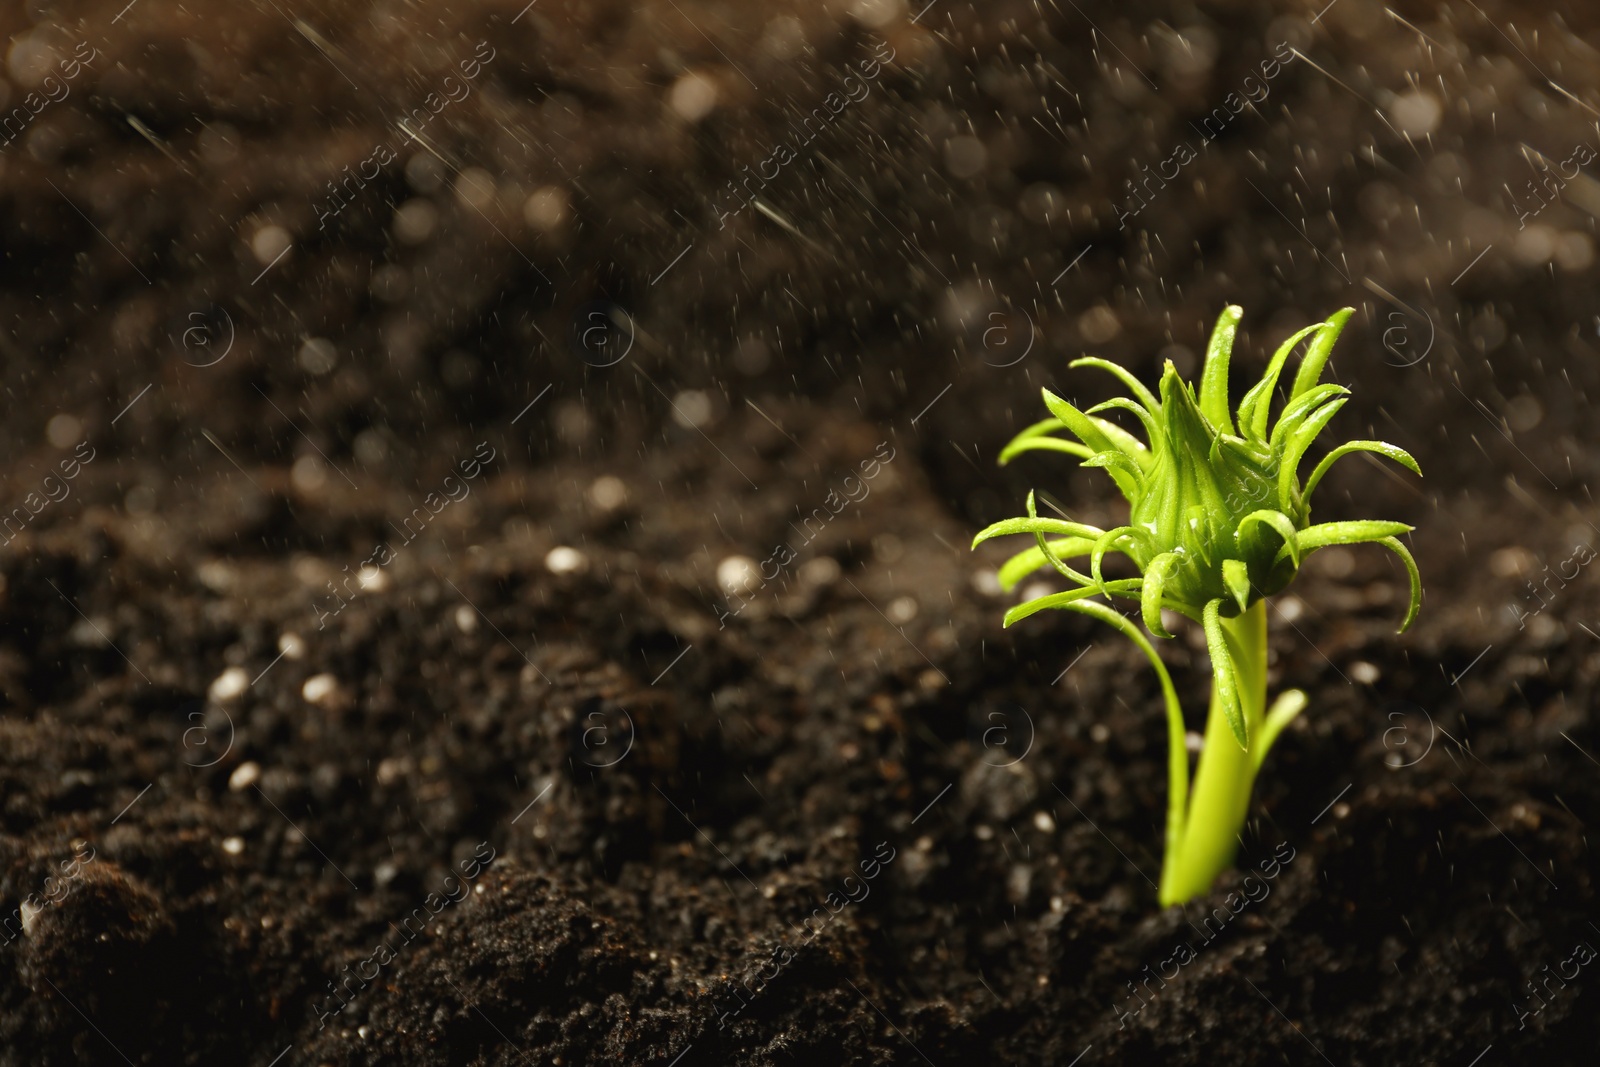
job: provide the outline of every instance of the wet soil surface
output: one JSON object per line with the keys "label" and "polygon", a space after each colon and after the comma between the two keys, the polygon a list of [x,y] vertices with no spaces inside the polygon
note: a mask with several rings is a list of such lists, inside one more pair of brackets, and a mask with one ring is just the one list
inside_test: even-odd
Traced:
{"label": "wet soil surface", "polygon": [[[838,4],[247,5],[217,13],[150,1],[11,9],[0,182],[5,543],[0,548],[0,1063],[551,1064],[1590,1063],[1596,1043],[1593,948],[1600,940],[1587,822],[1600,808],[1600,590],[1587,566],[1596,542],[1594,181],[1579,146],[1600,146],[1600,29],[1584,6],[1338,4],[1284,14],[1265,5]],[[1400,638],[1406,577],[1384,552],[1324,549],[1273,607],[1270,686],[1312,694],[1260,776],[1236,870],[1186,908],[1156,905],[1167,760],[1158,688],[1135,648],[1084,618],[1043,615],[1002,631],[997,546],[966,550],[975,529],[1018,512],[1030,486],[1085,522],[1118,521],[1106,479],[1045,457],[993,464],[1047,384],[1087,403],[1107,395],[1066,361],[1093,350],[1152,380],[1166,358],[1193,373],[1209,323],[1227,301],[1246,306],[1236,380],[1294,329],[1346,303],[1359,307],[1331,368],[1355,393],[1332,432],[1391,440],[1418,456],[1425,481],[1346,460],[1319,492],[1318,517],[1410,521],[1427,602]],[[1197,729],[1210,683],[1201,635],[1160,643]]]}

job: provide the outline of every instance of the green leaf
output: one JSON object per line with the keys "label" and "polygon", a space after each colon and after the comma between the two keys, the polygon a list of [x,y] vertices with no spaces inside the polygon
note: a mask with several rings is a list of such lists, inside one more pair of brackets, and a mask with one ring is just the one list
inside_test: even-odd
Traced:
{"label": "green leaf", "polygon": [[1094,453],[1092,449],[1079,443],[1061,440],[1050,436],[1068,427],[1060,420],[1053,417],[1036,422],[1015,435],[1000,453],[998,463],[1003,466],[1015,455],[1021,452],[1037,449],[1045,449],[1067,452],[1085,457]]}
{"label": "green leaf", "polygon": [[1070,403],[1046,388],[1041,391],[1046,406],[1055,417],[1059,421],[1085,444],[1097,451],[1102,451],[1113,446],[1102,430],[1086,415]]}
{"label": "green leaf", "polygon": [[[1027,549],[1012,557],[998,569],[997,578],[1002,589],[1008,591],[1014,588],[1020,581],[1044,567],[1049,561],[1044,550],[1036,546]],[[1048,542],[1050,552],[1058,560],[1087,555],[1093,547],[1094,539],[1069,537],[1056,539]]]}
{"label": "green leaf", "polygon": [[[1036,546],[1043,554],[1045,560],[1050,563],[1055,570],[1081,586],[1091,585],[1091,579],[1065,564],[1062,558],[1051,550],[1043,533],[1035,531]],[[1031,490],[1026,502],[1027,514],[1030,519],[1037,519],[1035,493]]]}
{"label": "green leaf", "polygon": [[1119,541],[1129,537],[1136,537],[1142,532],[1133,526],[1124,526],[1110,530],[1097,539],[1091,554],[1091,574],[1095,583],[1104,589],[1105,583],[1101,571],[1103,557],[1109,551],[1113,550]]}
{"label": "green leaf", "polygon": [[1335,313],[1324,323],[1310,346],[1298,370],[1290,397],[1291,402],[1317,385],[1334,344],[1355,310],[1347,307]]}
{"label": "green leaf", "polygon": [[1312,415],[1319,405],[1335,397],[1348,395],[1350,390],[1332,383],[1316,387],[1293,400],[1286,406],[1272,432],[1270,442],[1271,451],[1275,456],[1281,454],[1292,434]]}
{"label": "green leaf", "polygon": [[1358,440],[1349,442],[1334,449],[1320,461],[1306,482],[1302,492],[1303,498],[1308,498],[1328,470],[1339,458],[1356,451],[1376,452],[1399,463],[1420,477],[1422,473],[1415,459],[1403,449],[1382,441]]}
{"label": "green leaf", "polygon": [[1013,534],[1034,533],[1061,535],[1076,537],[1098,538],[1105,532],[1093,526],[1051,518],[1039,518],[1018,517],[996,522],[976,535],[973,541],[973,547],[991,538]]}
{"label": "green leaf", "polygon": [[[1118,397],[1108,400],[1087,410],[1086,414],[1093,415],[1105,410],[1114,409],[1130,410],[1143,423],[1150,441],[1149,448],[1159,448],[1162,440],[1163,430],[1158,415],[1145,407],[1127,398]],[[1144,450],[1142,442],[1140,448]]]}
{"label": "green leaf", "polygon": [[1172,639],[1173,635],[1165,629],[1160,613],[1162,596],[1168,576],[1180,560],[1175,552],[1164,552],[1155,557],[1146,569],[1141,590],[1141,612],[1144,624],[1151,633],[1160,638]]}
{"label": "green leaf", "polygon": [[[1280,535],[1288,552],[1296,567],[1300,564],[1300,555],[1299,534],[1293,521],[1283,512],[1270,509],[1263,509],[1251,513],[1241,519],[1236,530],[1236,541],[1242,549],[1243,535],[1247,525],[1264,524],[1268,526]],[[1280,549],[1279,556],[1284,553]]]}
{"label": "green leaf", "polygon": [[[1043,610],[1065,607],[1084,598],[1102,594],[1101,589],[1091,585],[1086,587],[1045,595],[1015,606],[1007,611],[1003,619],[1003,626],[1008,627]],[[1125,594],[1135,590],[1141,583],[1141,579],[1124,579],[1106,583],[1104,592]]]}
{"label": "green leaf", "polygon": [[1413,556],[1401,541],[1393,537],[1380,538],[1377,543],[1396,553],[1401,559],[1407,570],[1410,583],[1410,599],[1407,612],[1397,632],[1402,633],[1411,625],[1420,610],[1422,595],[1420,574]]}
{"label": "green leaf", "polygon": [[1221,625],[1219,610],[1223,600],[1217,597],[1206,604],[1203,614],[1203,622],[1209,654],[1212,664],[1216,694],[1236,741],[1248,752],[1249,746],[1248,727],[1241,708],[1234,666]]}
{"label": "green leaf", "polygon": [[[1169,790],[1165,848],[1167,857],[1177,856],[1187,820],[1188,788],[1188,757],[1185,745],[1185,727],[1181,706],[1169,673],[1152,644],[1128,619],[1113,609],[1096,601],[1085,600],[1063,605],[1065,609],[1084,614],[1110,625],[1132,641],[1142,651],[1157,674],[1163,695],[1168,729]],[[1175,866],[1169,862],[1163,865],[1162,881],[1165,886]]]}
{"label": "green leaf", "polygon": [[[1099,452],[1117,448],[1127,453],[1142,466],[1144,461],[1140,455],[1144,450],[1143,445],[1125,431],[1093,419],[1047,389],[1043,389],[1042,394],[1046,405],[1053,415],[1095,452]],[[1106,468],[1123,494],[1129,500],[1137,498],[1139,490],[1133,479],[1124,471],[1114,468]]]}
{"label": "green leaf", "polygon": [[1302,556],[1316,549],[1334,545],[1349,545],[1379,541],[1384,538],[1410,532],[1414,527],[1399,522],[1384,520],[1351,520],[1325,523],[1311,526],[1299,532],[1297,538]]}
{"label": "green leaf", "polygon": [[1230,593],[1234,598],[1241,613],[1248,609],[1251,586],[1247,566],[1244,561],[1236,559],[1224,559],[1221,568],[1224,583]]}
{"label": "green leaf", "polygon": [[1069,367],[1089,366],[1104,370],[1119,378],[1151,413],[1159,414],[1160,405],[1153,393],[1130,372],[1118,364],[1096,357],[1083,357],[1070,362]]}
{"label": "green leaf", "polygon": [[1342,397],[1329,403],[1315,412],[1290,436],[1280,461],[1278,490],[1281,508],[1288,510],[1292,497],[1292,492],[1298,483],[1298,468],[1305,453],[1333,416],[1348,402],[1348,398]]}
{"label": "green leaf", "polygon": [[1243,315],[1243,309],[1236,305],[1229,305],[1220,316],[1209,341],[1203,369],[1199,394],[1199,405],[1202,413],[1215,429],[1227,433],[1235,432],[1228,403],[1228,377],[1230,356],[1238,325]]}
{"label": "green leaf", "polygon": [[1084,458],[1094,455],[1094,451],[1086,445],[1043,435],[1023,439],[1013,439],[999,454],[998,465],[1004,466],[1017,455],[1025,452],[1039,450],[1060,452]]}
{"label": "green leaf", "polygon": [[[1410,600],[1407,613],[1398,631],[1403,633],[1411,624],[1420,610],[1422,591],[1420,575],[1414,559],[1408,549],[1395,536],[1411,531],[1414,527],[1398,522],[1379,520],[1357,520],[1322,524],[1310,527],[1298,533],[1300,548],[1304,555],[1323,546],[1377,543],[1398,555],[1406,568],[1410,584]],[[1278,559],[1285,554],[1280,550]]]}
{"label": "green leaf", "polygon": [[1267,711],[1259,739],[1252,755],[1253,769],[1258,771],[1269,751],[1280,734],[1307,706],[1308,698],[1302,690],[1290,689],[1281,694]]}
{"label": "green leaf", "polygon": [[1239,407],[1239,430],[1256,441],[1265,441],[1272,396],[1284,365],[1295,346],[1307,336],[1321,329],[1323,324],[1313,324],[1291,335],[1274,354],[1262,379],[1248,391]]}
{"label": "green leaf", "polygon": [[1084,467],[1095,468],[1117,469],[1126,472],[1135,482],[1142,494],[1145,487],[1145,471],[1123,451],[1110,450],[1096,453],[1083,461],[1080,465]]}

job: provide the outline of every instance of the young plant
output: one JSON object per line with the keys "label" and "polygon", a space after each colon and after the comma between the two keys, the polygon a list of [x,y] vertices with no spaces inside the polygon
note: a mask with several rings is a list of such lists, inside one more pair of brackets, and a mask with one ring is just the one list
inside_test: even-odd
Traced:
{"label": "young plant", "polygon": [[[1231,306],[1222,313],[1210,340],[1197,394],[1167,361],[1157,397],[1126,369],[1099,358],[1082,358],[1070,365],[1099,367],[1120,379],[1133,394],[1082,411],[1047,390],[1042,395],[1052,417],[1024,429],[999,455],[1001,465],[1025,451],[1065,452],[1107,472],[1131,506],[1128,523],[1110,530],[1038,514],[1030,491],[1026,516],[995,523],[976,536],[974,546],[999,535],[1030,534],[1037,543],[1004,563],[998,578],[1006,590],[1047,564],[1076,587],[1018,604],[1003,617],[1006,627],[1048,607],[1075,611],[1107,623],[1131,639],[1154,666],[1164,695],[1169,737],[1169,800],[1160,899],[1163,905],[1184,902],[1208,890],[1217,876],[1231,865],[1256,775],[1277,736],[1308,704],[1305,692],[1288,689],[1268,707],[1266,689],[1267,633],[1266,598],[1284,590],[1308,554],[1324,546],[1378,543],[1398,555],[1410,576],[1410,604],[1399,631],[1407,629],[1420,608],[1421,584],[1415,560],[1397,537],[1413,528],[1400,522],[1368,520],[1310,524],[1310,496],[1334,462],[1353,451],[1376,452],[1421,475],[1415,459],[1398,447],[1378,441],[1349,441],[1326,454],[1302,485],[1297,471],[1313,441],[1346,401],[1347,388],[1318,382],[1330,352],[1353,310],[1348,308],[1287,338],[1232,416],[1228,404],[1229,359],[1242,308]],[[1156,637],[1171,639],[1160,614],[1166,608],[1202,624],[1214,673],[1210,705],[1192,796],[1182,711],[1171,678],[1152,644],[1128,617],[1092,596],[1137,601],[1145,628]],[[1275,425],[1270,425],[1269,409],[1290,352],[1311,338]],[[1141,576],[1106,580],[1102,560],[1110,551],[1125,555]],[[1143,423],[1149,445],[1097,413],[1121,409]],[[1088,557],[1088,574],[1066,561]]]}

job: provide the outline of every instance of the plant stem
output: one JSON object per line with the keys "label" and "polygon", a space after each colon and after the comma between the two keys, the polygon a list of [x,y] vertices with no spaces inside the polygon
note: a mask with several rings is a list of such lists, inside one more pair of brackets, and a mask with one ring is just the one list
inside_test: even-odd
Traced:
{"label": "plant stem", "polygon": [[1252,750],[1242,749],[1236,741],[1213,686],[1204,742],[1178,848],[1168,854],[1161,892],[1162,905],[1182,903],[1209,890],[1216,877],[1233,863],[1239,830],[1244,826],[1255,775],[1254,749],[1263,743],[1266,696],[1267,621],[1265,600],[1259,600],[1241,615],[1221,621],[1225,639],[1234,666],[1237,686]]}

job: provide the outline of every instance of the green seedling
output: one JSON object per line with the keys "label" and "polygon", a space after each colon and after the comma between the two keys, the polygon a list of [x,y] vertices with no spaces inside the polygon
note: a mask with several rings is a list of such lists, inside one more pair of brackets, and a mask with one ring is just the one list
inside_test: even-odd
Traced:
{"label": "green seedling", "polygon": [[[1397,537],[1413,528],[1398,522],[1369,520],[1310,524],[1310,496],[1337,459],[1357,451],[1376,452],[1421,475],[1415,459],[1398,447],[1380,441],[1354,440],[1329,451],[1302,484],[1298,469],[1316,437],[1344,404],[1347,388],[1318,382],[1333,346],[1354,309],[1346,309],[1287,338],[1233,414],[1229,409],[1228,364],[1242,308],[1230,305],[1218,320],[1206,353],[1198,394],[1167,361],[1157,397],[1126,369],[1105,360],[1085,357],[1070,364],[1100,368],[1118,377],[1133,394],[1082,411],[1046,389],[1042,395],[1052,417],[1022,430],[999,455],[1001,464],[1029,450],[1063,452],[1106,471],[1131,506],[1128,523],[1110,530],[1038,514],[1030,491],[1026,516],[995,523],[976,536],[974,546],[1000,535],[1029,534],[1037,542],[1005,563],[998,576],[1006,590],[1048,564],[1075,586],[1019,604],[1004,615],[1006,627],[1047,608],[1075,611],[1105,622],[1132,640],[1156,670],[1164,697],[1169,737],[1169,799],[1160,902],[1183,903],[1206,891],[1233,860],[1255,778],[1274,741],[1307,705],[1306,693],[1292,688],[1266,704],[1267,598],[1285,590],[1310,552],[1333,545],[1376,543],[1397,554],[1410,576],[1410,602],[1400,630],[1408,628],[1420,608],[1422,583],[1413,557]],[[1198,622],[1204,630],[1213,676],[1209,715],[1191,796],[1183,714],[1172,680],[1153,645],[1129,618],[1095,596],[1137,601],[1146,631],[1170,639],[1161,615],[1164,608]],[[1289,355],[1306,338],[1310,340],[1275,425],[1269,426],[1269,409]],[[1106,580],[1101,569],[1107,553],[1123,554],[1141,576]],[[1148,445],[1098,413],[1125,410],[1144,424]],[[1087,556],[1088,574],[1068,564]]]}

